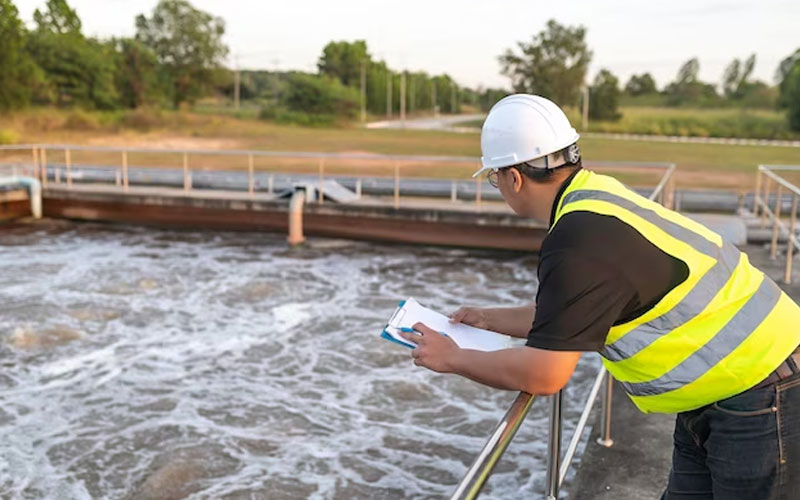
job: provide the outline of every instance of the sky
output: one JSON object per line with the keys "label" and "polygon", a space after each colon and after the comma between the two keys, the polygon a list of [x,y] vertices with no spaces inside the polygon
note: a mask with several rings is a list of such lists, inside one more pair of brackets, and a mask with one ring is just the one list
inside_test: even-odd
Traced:
{"label": "sky", "polygon": [[[385,59],[391,68],[451,75],[460,85],[510,88],[509,79],[501,75],[497,56],[521,41],[529,41],[552,18],[565,25],[582,25],[587,28],[587,43],[594,54],[587,79],[591,80],[600,69],[607,68],[619,77],[623,85],[633,73],[651,72],[660,87],[673,80],[681,64],[694,56],[700,60],[700,79],[719,85],[725,66],[734,58],[744,59],[755,52],[757,59],[754,76],[773,85],[778,62],[800,47],[800,0],[677,0],[653,2],[613,0],[536,1],[510,0],[412,0],[390,2],[379,0],[293,0],[289,1],[191,0],[193,5],[226,20],[225,40],[230,49],[229,64],[244,68],[316,71],[316,63],[325,44],[332,40],[366,40],[372,58]],[[86,36],[133,36],[135,15],[143,13],[149,16],[157,0],[68,0],[81,18]],[[46,0],[13,0],[25,22],[32,26],[33,9],[43,8]]]}

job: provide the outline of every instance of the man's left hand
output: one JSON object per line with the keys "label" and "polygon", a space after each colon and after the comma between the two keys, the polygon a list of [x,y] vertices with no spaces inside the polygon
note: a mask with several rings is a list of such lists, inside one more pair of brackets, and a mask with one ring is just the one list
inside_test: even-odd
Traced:
{"label": "man's left hand", "polygon": [[416,365],[425,367],[434,371],[442,373],[447,373],[452,371],[454,358],[460,350],[456,343],[449,337],[432,329],[421,323],[416,323],[413,327],[415,333],[400,332],[400,335],[407,340],[418,346],[412,351],[412,357]]}

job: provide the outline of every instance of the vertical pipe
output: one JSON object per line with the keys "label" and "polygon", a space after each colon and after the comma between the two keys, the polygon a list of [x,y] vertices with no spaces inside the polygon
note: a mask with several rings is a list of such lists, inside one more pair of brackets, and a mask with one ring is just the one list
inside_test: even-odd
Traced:
{"label": "vertical pipe", "polygon": [[248,155],[248,189],[251,199],[254,195],[254,158],[252,153]]}
{"label": "vertical pipe", "polygon": [[764,195],[763,199],[762,212],[761,226],[763,229],[766,225],[767,214],[767,210],[769,202],[769,195],[771,179],[768,175],[764,184]]}
{"label": "vertical pipe", "polygon": [[761,186],[762,184],[762,172],[760,166],[757,170],[756,177],[756,184],[754,192],[753,203],[753,215],[758,218],[759,212],[760,206],[759,206]]}
{"label": "vertical pipe", "polygon": [[43,187],[46,187],[48,178],[47,162],[46,149],[41,147],[40,151],[41,173],[41,182]]}
{"label": "vertical pipe", "polygon": [[400,187],[399,188],[400,180],[400,170],[399,163],[395,161],[394,166],[394,208],[397,209],[399,208],[399,199],[400,193],[399,195]]}
{"label": "vertical pipe", "polygon": [[452,181],[451,186],[451,202],[454,203],[457,201],[457,183],[454,181]]}
{"label": "vertical pipe", "polygon": [[610,447],[614,444],[611,438],[611,414],[613,390],[613,379],[610,373],[607,373],[605,379],[605,390],[603,394],[602,400],[601,429],[602,435],[597,439],[597,443],[605,447]]}
{"label": "vertical pipe", "polygon": [[128,191],[129,186],[128,169],[128,162],[127,151],[123,149],[122,154],[123,187],[124,191]]}
{"label": "vertical pipe", "polygon": [[361,199],[362,195],[362,180],[363,179],[359,178],[356,181],[356,195],[358,199]]}
{"label": "vertical pipe", "polygon": [[318,203],[323,205],[324,199],[324,158],[319,158],[319,172],[318,199]]}
{"label": "vertical pipe", "polygon": [[65,160],[66,166],[67,182],[68,188],[72,188],[72,181],[71,158],[71,151],[67,148],[65,151]]}
{"label": "vertical pipe", "polygon": [[121,184],[121,176],[120,171],[121,170],[117,169],[115,171],[115,186],[120,186]]}
{"label": "vertical pipe", "polygon": [[794,193],[792,197],[793,198],[791,211],[791,215],[789,233],[789,237],[787,245],[787,256],[784,280],[786,284],[791,284],[792,278],[792,270],[794,247],[794,242],[796,226],[798,205],[798,196]]}
{"label": "vertical pipe", "polygon": [[288,242],[290,246],[296,246],[302,244],[305,240],[303,233],[303,210],[306,194],[304,190],[299,189],[294,192],[290,201],[289,220],[289,227]]}
{"label": "vertical pipe", "polygon": [[274,174],[270,174],[268,178],[268,194],[272,195],[274,192]]}
{"label": "vertical pipe", "polygon": [[775,261],[777,254],[777,244],[779,229],[779,223],[781,211],[781,205],[782,185],[778,183],[777,187],[775,209],[774,208],[773,221],[772,236],[770,250],[770,258]]}
{"label": "vertical pipe", "polygon": [[188,193],[191,189],[191,175],[189,170],[188,159],[188,153],[184,152],[182,155],[182,164],[184,180],[184,190]]}
{"label": "vertical pipe", "polygon": [[546,498],[549,500],[554,500],[558,499],[559,493],[559,484],[560,452],[562,424],[562,417],[561,413],[563,392],[560,390],[551,397],[550,430],[549,434],[546,477]]}
{"label": "vertical pipe", "polygon": [[56,165],[54,167],[54,179],[55,183],[60,184],[61,182],[61,170],[60,166]]}

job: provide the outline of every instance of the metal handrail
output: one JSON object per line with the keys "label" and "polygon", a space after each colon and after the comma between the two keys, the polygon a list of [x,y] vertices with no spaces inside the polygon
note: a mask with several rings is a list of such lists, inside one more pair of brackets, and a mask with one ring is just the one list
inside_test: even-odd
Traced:
{"label": "metal handrail", "polygon": [[[779,175],[774,171],[783,171],[796,172],[800,171],[800,166],[788,165],[759,165],[757,169],[756,184],[754,195],[753,212],[756,217],[761,216],[761,227],[766,227],[767,218],[772,222],[772,235],[770,243],[770,258],[774,260],[777,258],[778,240],[780,234],[786,234],[786,259],[784,271],[784,281],[787,285],[792,283],[792,272],[794,252],[796,248],[800,252],[800,240],[796,234],[798,205],[800,201],[800,188]],[[780,219],[783,206],[783,189],[787,190],[791,198],[789,222],[788,226]],[[776,185],[775,202],[773,209],[768,205],[771,194],[771,185],[774,181]]]}
{"label": "metal handrail", "polygon": [[[595,379],[563,459],[560,459],[560,451],[562,424],[561,412],[563,395],[563,389],[551,396],[550,431],[549,436],[545,499],[555,500],[564,481],[588,421],[589,416],[602,386],[605,381],[606,387],[602,397],[601,436],[597,439],[600,445],[610,447],[613,443],[610,436],[611,428],[611,404],[613,381],[605,367],[601,367]],[[471,500],[478,497],[483,486],[527,414],[534,400],[534,396],[520,392],[460,482],[451,496],[450,500]],[[665,170],[660,182],[647,198],[652,201],[658,200],[670,209],[674,199],[675,175],[675,164],[664,164]]]}

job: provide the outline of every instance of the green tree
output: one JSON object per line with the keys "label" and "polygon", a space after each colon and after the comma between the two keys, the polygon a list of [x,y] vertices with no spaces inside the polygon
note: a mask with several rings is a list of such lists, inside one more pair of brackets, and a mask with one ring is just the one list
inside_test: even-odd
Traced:
{"label": "green tree", "polygon": [[664,92],[667,96],[667,104],[674,106],[686,104],[705,106],[719,104],[720,99],[714,86],[700,81],[698,77],[700,67],[697,58],[692,58],[682,65],[677,74],[676,79],[665,87]]}
{"label": "green tree", "polygon": [[739,99],[743,97],[748,88],[749,80],[755,65],[756,55],[752,54],[748,59],[743,62],[738,59],[734,59],[726,68],[723,74],[722,87],[724,95],[730,99]]}
{"label": "green tree", "polygon": [[778,103],[779,107],[785,108],[789,106],[789,99],[790,89],[788,87],[794,83],[789,78],[789,77],[800,62],[800,48],[797,48],[794,53],[783,59],[777,68],[775,78],[778,83],[779,92]]}
{"label": "green tree", "polygon": [[85,38],[80,30],[81,24],[74,10],[69,7],[65,0],[48,0],[45,12],[36,10],[34,16],[37,26],[35,31],[30,34],[29,49],[33,58],[44,73],[48,91],[41,96],[43,100],[63,105],[74,105],[107,109],[117,106],[117,96],[113,78],[114,74],[113,53],[106,45],[96,40]]}
{"label": "green tree", "polygon": [[644,73],[640,75],[632,75],[625,86],[625,93],[631,96],[636,96],[653,94],[657,93],[657,87],[655,81],[650,73]]}
{"label": "green tree", "polygon": [[302,73],[294,73],[290,75],[285,98],[285,103],[290,110],[320,115],[329,115],[352,118],[356,116],[359,106],[359,92],[354,88],[345,86],[333,77],[313,75]]}
{"label": "green tree", "polygon": [[780,86],[781,100],[787,110],[789,125],[792,130],[796,131],[800,131],[800,59],[794,61],[794,65],[785,72]]}
{"label": "green tree", "polygon": [[599,120],[614,121],[620,119],[621,115],[618,111],[619,100],[620,94],[618,78],[606,69],[602,69],[595,78],[593,84],[590,88],[589,111],[589,116],[594,119]]}
{"label": "green tree", "polygon": [[160,0],[154,9],[150,18],[140,14],[136,19],[136,38],[155,53],[159,62],[164,68],[171,83],[171,98],[174,106],[178,107],[182,102],[193,102],[208,91],[213,86],[228,50],[222,39],[225,32],[225,20],[195,8],[187,0]]}
{"label": "green tree", "polygon": [[510,78],[515,92],[525,92],[537,94],[550,98],[562,105],[576,104],[592,55],[585,41],[586,30],[583,26],[571,27],[562,25],[551,19],[544,30],[535,36],[530,43],[519,42],[520,55],[509,49],[499,57],[503,74]]}
{"label": "green tree", "polygon": [[342,41],[336,42],[331,41],[324,47],[323,52],[318,61],[318,67],[320,74],[326,75],[336,78],[343,84],[349,86],[356,86],[360,85],[360,81],[361,67],[362,63],[367,64],[371,63],[371,57],[368,52],[366,41],[362,40],[357,40],[353,42]]}
{"label": "green tree", "polygon": [[159,103],[164,94],[159,77],[159,68],[156,55],[147,47],[137,40],[132,38],[111,39],[109,44],[115,55],[114,62],[114,80],[119,96],[120,104],[125,107],[132,108]]}
{"label": "green tree", "polygon": [[75,10],[71,8],[65,0],[47,0],[45,11],[35,10],[33,16],[38,30],[59,34],[81,34],[82,24]]}
{"label": "green tree", "polygon": [[27,33],[19,17],[17,8],[8,0],[0,0],[0,110],[6,110],[25,106],[30,103],[33,90],[41,84],[42,77],[41,72],[35,64],[27,51],[26,43]]}

